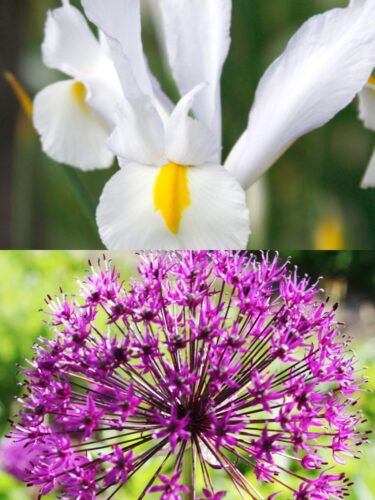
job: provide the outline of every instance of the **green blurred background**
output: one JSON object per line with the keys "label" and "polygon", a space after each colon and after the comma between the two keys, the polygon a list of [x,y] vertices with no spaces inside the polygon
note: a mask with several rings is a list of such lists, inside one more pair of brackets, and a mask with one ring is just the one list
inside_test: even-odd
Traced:
{"label": "green blurred background", "polygon": [[[344,248],[375,249],[375,190],[362,191],[359,186],[375,142],[375,135],[363,128],[357,117],[357,106],[355,102],[327,126],[306,136],[293,146],[251,192],[253,227],[252,248]],[[82,185],[88,188],[90,205],[95,208],[103,186],[116,169],[86,174],[55,164],[42,154],[38,139],[22,114],[9,88],[3,80],[0,85],[0,144],[1,148],[0,171],[0,248],[67,249],[102,248],[96,229],[85,208],[81,191]],[[245,127],[250,107],[258,81],[267,67],[284,48],[289,38],[308,17],[325,10],[347,4],[347,0],[233,0],[233,42],[223,79],[224,149],[225,156]],[[13,71],[32,95],[49,83],[58,80],[61,76],[43,67],[40,54],[46,11],[59,5],[59,0],[2,0],[0,4],[0,69]],[[145,19],[144,42],[152,69],[172,96],[176,97],[175,88],[162,61],[150,19]]]}
{"label": "green blurred background", "polygon": [[[38,336],[49,336],[50,332],[44,323],[44,315],[38,310],[44,306],[43,299],[47,294],[59,293],[60,286],[68,293],[76,293],[78,288],[73,278],[84,279],[88,258],[94,260],[101,255],[97,252],[82,252],[45,251],[41,252],[0,252],[0,349],[0,436],[7,431],[7,419],[15,413],[17,405],[14,395],[18,393],[16,363],[23,363],[23,357],[32,355],[32,345]],[[325,289],[325,296],[330,296],[332,303],[339,301],[341,305],[338,311],[339,316],[347,325],[346,331],[353,337],[353,349],[359,359],[358,366],[367,366],[367,374],[370,378],[369,388],[375,389],[375,255],[370,252],[314,252],[286,251],[281,253],[283,260],[292,254],[292,264],[298,264],[300,274],[309,273],[315,281],[321,275],[325,276],[322,285]],[[355,483],[351,491],[351,499],[362,500],[374,500],[375,478],[373,471],[375,460],[375,445],[363,447],[363,460],[349,460],[344,469]],[[31,498],[31,492],[7,474],[0,472],[0,500],[26,500]],[[110,255],[117,266],[121,269],[125,282],[134,274],[138,258],[135,254],[116,253]],[[363,392],[360,396],[360,405],[368,421],[368,429],[375,429],[375,395],[370,392]],[[215,479],[220,490],[231,487],[218,472]],[[129,493],[118,498],[131,500],[137,497],[131,488]],[[232,500],[237,497],[231,493],[227,498]],[[146,466],[144,482],[149,477]],[[137,487],[141,476],[137,474]]]}

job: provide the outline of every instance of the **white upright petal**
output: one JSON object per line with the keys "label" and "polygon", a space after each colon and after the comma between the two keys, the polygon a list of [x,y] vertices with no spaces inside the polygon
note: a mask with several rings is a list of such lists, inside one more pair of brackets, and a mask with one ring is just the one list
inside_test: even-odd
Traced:
{"label": "white upright petal", "polygon": [[257,90],[254,106],[250,114],[248,128],[234,148],[225,165],[236,177],[244,187],[248,187],[270,167],[291,143],[304,134],[324,124],[343,108],[349,104],[366,83],[375,65],[375,0],[357,0],[346,9],[335,9],[312,18],[304,25],[290,41],[286,50],[271,66],[264,75]]}
{"label": "white upright petal", "polygon": [[42,51],[44,63],[50,68],[57,69],[67,74],[76,78],[81,78],[83,74],[90,73],[102,57],[102,51],[99,43],[90,29],[84,17],[79,10],[69,4],[69,0],[64,0],[62,7],[52,10],[48,14],[45,30],[45,37],[42,46]]}
{"label": "white upright petal", "polygon": [[163,158],[165,149],[165,141],[163,124],[156,110],[152,104],[150,98],[142,99],[126,100],[122,106],[118,109],[116,126],[108,142],[108,147],[123,161],[120,163],[137,162],[148,165],[156,165]]}
{"label": "white upright petal", "polygon": [[[109,44],[111,48],[115,64],[119,72],[122,83],[125,96],[132,98],[142,93],[153,97],[152,85],[143,51],[141,32],[141,23],[140,0],[82,0],[82,4],[88,18],[100,28],[109,38]],[[113,42],[113,40],[118,41],[119,45]]]}
{"label": "white upright petal", "polygon": [[359,117],[363,122],[366,128],[375,131],[375,83],[368,83],[359,94]]}
{"label": "white upright petal", "polygon": [[219,141],[208,127],[199,121],[188,116],[189,112],[192,107],[194,102],[206,87],[206,85],[202,84],[196,87],[180,100],[169,119],[166,126],[166,155],[168,159],[176,163],[184,165],[199,165],[212,162],[220,155],[221,146]]}
{"label": "white upright petal", "polygon": [[113,156],[106,144],[110,130],[108,125],[99,114],[88,105],[85,100],[85,91],[82,83],[69,80],[56,83],[47,87],[38,94],[34,101],[33,114],[34,125],[41,137],[43,151],[56,161],[85,170],[110,167],[113,162]]}
{"label": "white upright petal", "polygon": [[244,192],[238,184],[222,167],[210,165],[188,169],[189,206],[183,211],[181,223],[177,234],[169,230],[161,213],[155,206],[155,186],[160,172],[160,168],[130,164],[115,174],[105,187],[100,202],[97,213],[97,220],[102,241],[110,250],[144,249],[246,249],[249,233],[249,219]]}
{"label": "white upright petal", "polygon": [[216,137],[220,138],[221,130],[220,80],[223,66],[229,50],[230,42],[231,0],[158,0],[161,6],[168,57],[173,74],[182,96],[202,82],[207,82],[208,86],[198,97],[193,107],[196,117],[215,133]]}
{"label": "white upright petal", "polygon": [[361,183],[361,187],[364,188],[375,188],[375,149],[371,158],[365,174]]}
{"label": "white upright petal", "polygon": [[117,108],[124,100],[120,83],[115,69],[110,59],[105,59],[103,58],[97,66],[94,72],[86,77],[86,75],[82,77],[81,81],[85,83],[88,91],[87,96],[87,102],[104,117],[107,122],[113,127],[115,123],[116,113]]}

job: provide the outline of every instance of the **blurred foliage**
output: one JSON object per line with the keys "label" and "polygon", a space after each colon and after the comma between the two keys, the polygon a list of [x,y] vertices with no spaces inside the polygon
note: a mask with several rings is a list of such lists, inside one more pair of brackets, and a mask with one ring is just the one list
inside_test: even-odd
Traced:
{"label": "blurred foliage", "polygon": [[[59,294],[60,287],[67,293],[75,293],[78,287],[73,278],[84,279],[88,257],[85,252],[41,251],[24,251],[13,252],[0,252],[0,273],[2,277],[0,284],[0,377],[1,383],[0,406],[0,429],[3,429],[11,407],[11,402],[16,392],[16,364],[23,362],[23,358],[31,355],[33,342],[40,336],[47,336],[50,332],[46,322],[47,318],[40,309],[47,310],[43,299],[49,294],[53,296]],[[127,259],[117,259],[126,279],[129,273],[127,269],[132,266],[133,258]],[[98,257],[97,252],[91,252],[90,257],[93,261]]]}
{"label": "blurred foliage", "polygon": [[[254,232],[251,242],[251,248],[347,248],[370,249],[375,247],[375,196],[373,190],[360,190],[359,184],[375,142],[375,135],[365,130],[357,118],[356,103],[346,109],[327,126],[306,136],[296,143],[265,177],[261,187],[256,187],[250,192]],[[87,186],[92,205],[96,206],[104,184],[117,169],[88,173],[77,172],[74,182],[69,168],[54,163],[42,154],[38,138],[20,114],[13,166],[12,209],[10,220],[14,248],[100,248],[101,244],[94,224],[85,211],[77,180]],[[232,48],[225,68],[222,84],[223,102],[224,154],[225,156],[245,128],[250,107],[258,81],[268,66],[283,49],[289,38],[308,17],[330,8],[347,4],[347,0],[312,0],[308,1],[284,0],[233,0]],[[56,73],[43,67],[39,48],[43,37],[43,27],[47,10],[59,5],[59,0],[24,0],[24,28],[18,75],[32,95],[49,83],[62,77]],[[163,63],[151,22],[145,19],[144,44],[153,70],[172,97],[178,97],[168,70]]]}
{"label": "blurred foliage", "polygon": [[315,278],[322,276],[328,279],[345,279],[349,290],[368,297],[375,297],[375,253],[371,251],[322,251],[318,252],[304,251],[280,251],[282,257],[292,256],[292,263],[298,265],[300,269]]}
{"label": "blurred foliage", "polygon": [[[32,356],[32,345],[39,336],[51,334],[45,323],[46,317],[39,310],[44,307],[43,298],[47,295],[59,294],[59,286],[68,294],[77,292],[78,287],[73,278],[84,280],[88,259],[95,260],[101,255],[97,252],[81,252],[44,251],[42,252],[0,252],[0,273],[2,277],[0,284],[0,378],[1,382],[0,401],[0,436],[6,432],[7,426],[6,420],[16,412],[17,403],[13,396],[18,393],[17,382],[16,363],[24,363],[23,358]],[[292,265],[298,265],[300,274],[309,273],[313,279],[325,274],[326,280],[345,279],[348,285],[343,307],[359,294],[362,300],[370,302],[374,310],[374,281],[375,254],[368,252],[295,252],[281,252],[282,260],[292,254]],[[357,500],[372,500],[375,489],[375,477],[373,473],[373,465],[375,457],[375,446],[366,446],[364,450],[363,461],[349,460],[344,469],[355,483],[350,498]],[[367,336],[362,336],[360,325],[352,325],[350,330],[354,339],[353,348],[359,358],[359,366],[368,366],[367,374],[370,379],[369,388],[375,389],[375,345],[374,330]],[[8,475],[0,472],[0,500],[26,500],[31,498],[31,492]],[[126,283],[135,272],[137,258],[136,254],[120,253],[109,254],[118,268],[119,266]],[[127,493],[119,495],[119,499],[131,500],[138,497],[140,485],[144,485],[157,467],[154,463],[143,469],[143,474],[138,474],[128,486]],[[360,403],[370,429],[375,427],[375,393],[363,392],[360,396]],[[229,483],[219,471],[214,479],[219,489],[228,489],[231,493],[226,497],[230,500],[237,498]],[[251,470],[246,473],[251,481]],[[266,492],[272,492],[270,486]]]}

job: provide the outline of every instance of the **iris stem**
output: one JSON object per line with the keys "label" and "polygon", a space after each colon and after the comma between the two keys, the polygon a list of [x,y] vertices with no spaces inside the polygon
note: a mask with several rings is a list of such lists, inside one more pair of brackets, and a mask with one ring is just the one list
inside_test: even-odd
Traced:
{"label": "iris stem", "polygon": [[64,171],[79,199],[85,214],[90,221],[90,223],[95,232],[97,231],[96,223],[95,220],[96,208],[90,193],[78,175],[74,168],[66,166],[62,166]]}
{"label": "iris stem", "polygon": [[194,483],[195,479],[193,476],[193,446],[188,446],[185,450],[183,462],[183,484],[189,488],[189,492],[183,494],[183,500],[194,500]]}

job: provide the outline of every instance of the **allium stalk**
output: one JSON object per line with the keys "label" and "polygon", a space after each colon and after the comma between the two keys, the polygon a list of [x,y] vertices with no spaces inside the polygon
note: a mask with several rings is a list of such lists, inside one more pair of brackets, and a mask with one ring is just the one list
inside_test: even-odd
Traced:
{"label": "allium stalk", "polygon": [[[51,340],[41,339],[35,347],[35,357],[24,370],[23,408],[13,423],[12,439],[25,445],[25,450],[39,450],[27,471],[27,483],[39,487],[41,496],[53,491],[65,499],[91,500],[98,497],[110,499],[129,486],[128,481],[135,476],[139,488],[137,499],[150,495],[165,500],[191,499],[219,500],[227,494],[216,487],[214,476],[228,477],[231,482],[228,498],[265,499],[265,483],[271,483],[273,497],[302,500],[339,499],[348,494],[350,485],[342,470],[335,471],[335,463],[341,468],[347,457],[358,457],[358,447],[367,440],[367,433],[358,427],[364,420],[356,408],[357,396],[365,380],[355,365],[353,354],[347,349],[349,342],[335,316],[337,307],[322,301],[319,286],[279,259],[277,255],[224,252],[186,252],[141,254],[138,279],[127,285],[106,258],[93,265],[87,278],[80,286],[80,294],[70,298],[63,293],[55,299],[48,296],[49,316],[54,335]],[[143,473],[145,464],[151,473],[149,478]]]}

